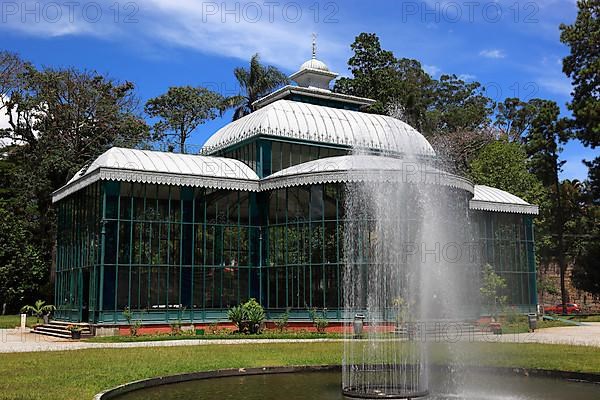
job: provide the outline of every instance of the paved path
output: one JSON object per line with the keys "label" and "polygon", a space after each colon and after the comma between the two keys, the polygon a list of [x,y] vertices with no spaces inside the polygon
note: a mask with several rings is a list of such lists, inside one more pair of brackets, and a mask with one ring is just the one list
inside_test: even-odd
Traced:
{"label": "paved path", "polygon": [[197,339],[156,341],[123,343],[98,343],[79,341],[75,341],[30,333],[28,328],[25,332],[15,329],[10,330],[4,329],[0,329],[0,353],[36,352],[39,351],[56,351],[75,350],[95,348],[124,348],[147,347],[166,347],[219,344],[245,344],[250,343],[254,344],[275,343],[314,342],[333,342],[341,340],[339,339],[250,339],[216,340],[201,340]]}
{"label": "paved path", "polygon": [[600,347],[600,323],[586,323],[580,326],[558,327],[542,329],[532,333],[501,335],[501,342],[528,343],[537,343],[558,344],[579,345]]}
{"label": "paved path", "polygon": [[[28,329],[24,332],[17,329],[8,330],[4,329],[0,331],[0,353],[74,350],[96,348],[124,348],[147,347],[165,347],[220,344],[242,344],[251,343],[255,344],[272,343],[315,342],[332,342],[339,341],[339,339],[310,339],[306,340],[284,339],[255,339],[215,340],[200,340],[196,339],[184,340],[159,341],[124,343],[102,343],[80,342],[33,334]],[[525,343],[536,343],[582,345],[600,347],[600,323],[586,323],[585,325],[579,326],[549,328],[526,334],[509,334],[500,336],[488,335],[477,339],[490,342]]]}

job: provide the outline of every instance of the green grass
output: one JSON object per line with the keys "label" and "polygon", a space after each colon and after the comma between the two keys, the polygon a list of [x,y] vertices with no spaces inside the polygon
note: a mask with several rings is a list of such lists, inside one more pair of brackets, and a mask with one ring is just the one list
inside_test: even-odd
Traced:
{"label": "green grass", "polygon": [[[527,333],[529,330],[529,325],[527,320],[519,320],[518,322],[510,324],[511,323],[502,323],[502,334],[508,334]],[[537,324],[537,330],[541,329],[557,327],[574,326],[571,324],[559,321],[550,321],[538,319]]]}
{"label": "green grass", "polygon": [[134,337],[130,336],[117,336],[95,337],[83,340],[85,341],[99,343],[119,343],[155,341],[190,340],[210,340],[251,339],[316,339],[341,339],[343,335],[334,333],[326,333],[322,334],[307,332],[293,332],[283,333],[269,332],[258,335],[228,334],[213,334],[197,335],[184,333],[179,335],[172,336],[167,334],[147,335],[142,335]]}
{"label": "green grass", "polygon": [[[0,317],[0,329],[11,329],[20,326],[20,315],[5,315]],[[29,316],[27,318],[27,323],[26,323],[28,327],[32,327],[37,321],[35,317]]]}
{"label": "green grass", "polygon": [[[274,366],[340,364],[343,348],[342,342],[319,343],[253,344],[188,346],[123,349],[97,349],[57,352],[1,354],[0,359],[0,400],[38,400],[43,399],[60,400],[91,399],[95,393],[133,380],[189,372],[229,368]],[[467,365],[480,365],[550,369],[583,372],[600,373],[600,348],[572,346],[532,344],[469,343],[456,346]],[[446,364],[448,351],[444,345],[435,345],[432,351],[432,362]]]}
{"label": "green grass", "polygon": [[600,322],[600,315],[592,315],[590,316],[574,316],[562,317],[572,320],[582,322]]}

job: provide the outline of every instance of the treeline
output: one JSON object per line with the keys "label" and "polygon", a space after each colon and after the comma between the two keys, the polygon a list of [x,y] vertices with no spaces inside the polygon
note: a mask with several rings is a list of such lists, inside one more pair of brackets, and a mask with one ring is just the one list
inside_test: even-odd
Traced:
{"label": "treeline", "polygon": [[[587,146],[596,148],[600,135],[599,58],[598,47],[588,43],[600,43],[599,9],[592,2],[580,1],[577,21],[571,26],[561,26],[561,40],[572,49],[562,65],[575,86],[570,106],[572,118],[562,118],[558,104],[549,100],[508,98],[497,104],[486,95],[485,88],[477,82],[465,82],[455,75],[443,75],[437,80],[427,74],[418,61],[398,57],[381,47],[378,37],[373,34],[361,33],[352,45],[353,54],[348,63],[352,77],[338,79],[334,91],[372,98],[378,101],[367,111],[390,115],[402,119],[424,133],[453,171],[469,176],[476,182],[506,190],[540,206],[542,215],[536,220],[539,266],[559,265],[563,283],[563,300],[568,298],[564,283],[568,265],[574,265],[573,282],[580,289],[600,295],[599,177],[600,158],[588,161],[589,175],[584,181],[558,179],[562,166],[561,147],[570,140],[579,139]],[[9,127],[1,130],[2,150],[0,166],[0,311],[14,311],[24,303],[40,297],[52,301],[53,289],[49,282],[53,257],[56,215],[51,203],[51,193],[66,183],[70,177],[111,146],[150,147],[160,142],[173,150],[185,152],[187,142],[198,126],[233,107],[235,120],[254,111],[251,103],[288,81],[276,67],[263,65],[256,54],[247,68],[236,68],[233,73],[240,86],[239,96],[226,97],[202,87],[175,87],[142,105],[131,82],[120,82],[99,73],[68,68],[37,68],[12,53],[0,51],[0,112],[7,116]]]}
{"label": "treeline", "polygon": [[361,33],[351,46],[353,54],[348,63],[351,77],[339,79],[333,88],[338,92],[377,99],[368,111],[397,117],[419,129],[428,139],[453,172],[467,175],[477,183],[500,188],[540,206],[540,215],[536,220],[536,233],[538,265],[542,272],[554,264],[560,270],[560,288],[556,288],[540,274],[539,288],[548,292],[560,292],[564,304],[569,301],[567,268],[573,265],[572,282],[578,289],[600,296],[600,224],[599,157],[584,162],[588,168],[588,178],[582,181],[559,178],[565,161],[561,159],[562,146],[576,138],[593,149],[600,144],[600,53],[600,5],[596,2],[578,1],[579,13],[573,25],[560,25],[561,41],[570,47],[571,52],[563,61],[563,71],[572,80],[573,92],[568,107],[573,115],[569,117],[561,116],[559,105],[551,100],[537,98],[526,100],[510,97],[497,104],[486,95],[484,86],[477,82],[465,82],[455,75],[442,75],[438,80],[429,76],[417,60],[398,58],[390,51],[383,49],[376,34]]}

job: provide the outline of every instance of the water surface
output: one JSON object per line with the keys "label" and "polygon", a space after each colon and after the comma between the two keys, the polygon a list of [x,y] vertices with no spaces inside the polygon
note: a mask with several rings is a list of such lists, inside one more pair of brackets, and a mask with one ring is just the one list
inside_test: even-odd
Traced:
{"label": "water surface", "polygon": [[[118,400],[281,400],[341,400],[345,398],[340,393],[341,383],[341,375],[339,371],[329,372],[310,372],[219,378],[193,381],[140,390],[118,397]],[[432,386],[430,400],[462,399],[485,400],[563,400],[569,399],[586,400],[600,400],[600,385],[547,378],[475,373],[463,377],[460,384],[451,382],[436,373],[431,376]],[[463,388],[459,390],[451,389],[454,385]]]}

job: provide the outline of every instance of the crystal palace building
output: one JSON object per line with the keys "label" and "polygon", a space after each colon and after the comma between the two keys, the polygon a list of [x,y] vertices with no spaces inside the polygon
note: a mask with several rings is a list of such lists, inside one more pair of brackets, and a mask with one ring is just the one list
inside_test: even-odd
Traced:
{"label": "crystal palace building", "polygon": [[[330,82],[338,76],[314,56],[290,77],[298,85],[288,85],[255,102],[256,111],[221,128],[208,139],[199,155],[119,148],[113,148],[105,152],[52,195],[58,214],[55,301],[55,319],[110,327],[124,323],[123,309],[128,308],[145,324],[166,324],[177,321],[201,323],[226,320],[227,309],[252,297],[259,300],[271,320],[288,309],[291,320],[307,320],[307,308],[325,309],[330,320],[342,320],[341,284],[344,264],[345,187],[349,184],[387,176],[386,182],[403,175],[406,154],[424,162],[435,160],[435,152],[424,136],[401,120],[360,111],[374,101],[329,91]],[[532,220],[538,208],[507,192],[490,187],[475,185],[467,179],[447,174],[437,174],[432,184],[444,185],[461,194],[464,201],[461,205],[477,229],[477,241],[483,250],[477,268],[489,263],[507,281],[509,302],[523,312],[534,311],[537,303],[535,259]]]}

